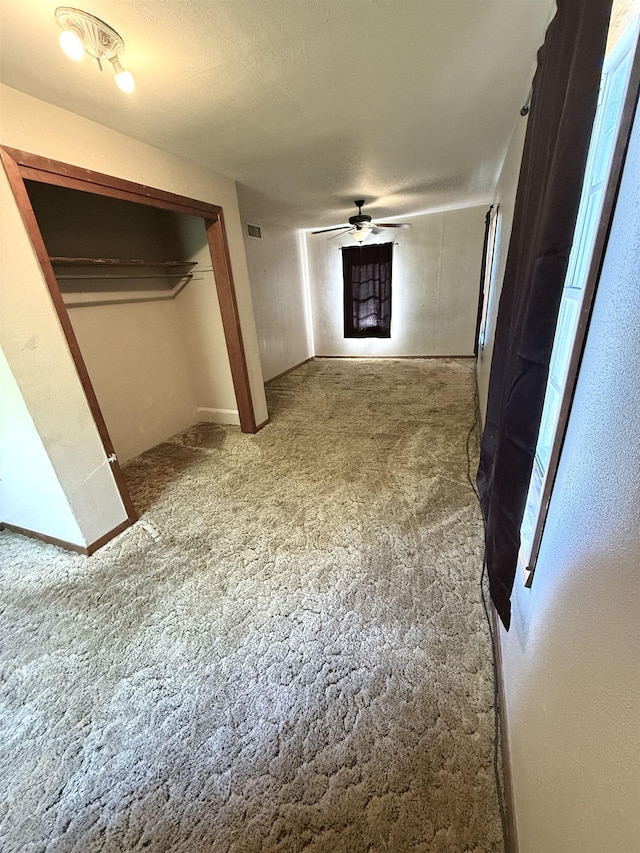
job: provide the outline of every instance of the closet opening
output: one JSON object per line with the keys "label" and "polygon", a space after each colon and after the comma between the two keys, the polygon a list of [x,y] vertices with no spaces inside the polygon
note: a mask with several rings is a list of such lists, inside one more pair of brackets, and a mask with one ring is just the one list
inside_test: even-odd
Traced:
{"label": "closet opening", "polygon": [[[260,428],[255,419],[221,207],[2,147],[1,154],[20,212],[35,250],[127,514],[126,527],[138,519],[120,465],[199,421],[238,424],[243,432],[254,433]],[[87,549],[89,553],[113,537],[109,535]]]}

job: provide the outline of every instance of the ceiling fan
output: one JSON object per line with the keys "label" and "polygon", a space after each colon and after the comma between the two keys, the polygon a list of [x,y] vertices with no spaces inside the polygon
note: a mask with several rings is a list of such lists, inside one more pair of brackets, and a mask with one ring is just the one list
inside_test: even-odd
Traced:
{"label": "ceiling fan", "polygon": [[[362,207],[365,203],[364,199],[354,200],[354,204],[358,207],[358,214],[349,217],[348,222],[350,224],[314,231],[310,233],[314,234],[325,233],[334,231],[347,232],[361,243],[371,233],[378,234],[383,228],[407,228],[411,226],[407,223],[374,223],[370,215],[362,213]],[[334,236],[341,236],[338,233]]]}

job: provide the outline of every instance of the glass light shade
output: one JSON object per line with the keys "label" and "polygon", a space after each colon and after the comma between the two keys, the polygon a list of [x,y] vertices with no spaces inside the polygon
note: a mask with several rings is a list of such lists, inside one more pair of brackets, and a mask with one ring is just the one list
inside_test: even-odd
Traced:
{"label": "glass light shade", "polygon": [[133,76],[129,70],[122,70],[115,74],[115,82],[121,90],[127,93],[129,93],[133,91],[135,87],[135,81]]}
{"label": "glass light shade", "polygon": [[352,238],[360,243],[365,241],[371,232],[371,228],[362,228],[351,233]]}
{"label": "glass light shade", "polygon": [[67,57],[75,61],[79,61],[84,56],[84,49],[82,41],[75,31],[69,30],[65,30],[60,33],[59,40],[61,48]]}

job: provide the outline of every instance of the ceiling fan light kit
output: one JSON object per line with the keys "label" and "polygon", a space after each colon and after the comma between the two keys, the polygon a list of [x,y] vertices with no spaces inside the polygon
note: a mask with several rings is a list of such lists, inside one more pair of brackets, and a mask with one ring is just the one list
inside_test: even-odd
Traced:
{"label": "ceiling fan light kit", "polygon": [[110,61],[114,70],[116,83],[121,90],[128,93],[134,91],[135,81],[132,74],[121,65],[120,58],[125,49],[124,40],[115,30],[102,20],[77,8],[61,6],[55,10],[56,19],[62,31],[59,37],[59,43],[66,56],[75,61],[81,60],[85,53],[96,60],[101,71],[104,61]]}
{"label": "ceiling fan light kit", "polygon": [[[371,233],[377,234],[382,228],[406,228],[410,227],[408,223],[374,223],[370,215],[362,213],[362,207],[365,203],[364,199],[354,200],[354,204],[358,207],[358,213],[348,218],[349,224],[310,232],[313,234],[325,233],[335,231],[347,233],[355,240],[360,243],[364,242]],[[334,236],[341,236],[337,234]]]}
{"label": "ceiling fan light kit", "polygon": [[364,242],[370,234],[374,231],[373,227],[368,227],[363,225],[363,226],[358,227],[349,234],[355,240],[360,243]]}

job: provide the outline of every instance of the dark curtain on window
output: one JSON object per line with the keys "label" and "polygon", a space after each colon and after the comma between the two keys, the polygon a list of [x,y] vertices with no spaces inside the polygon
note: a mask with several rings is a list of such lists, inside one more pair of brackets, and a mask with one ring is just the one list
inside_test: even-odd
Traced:
{"label": "dark curtain on window", "polygon": [[344,308],[344,337],[349,338],[373,337],[380,338],[390,338],[392,255],[393,243],[343,248]]}
{"label": "dark curtain on window", "polygon": [[559,306],[577,214],[592,124],[596,107],[611,5],[611,0],[557,0],[557,14],[548,29],[544,45],[539,52],[502,293],[499,306],[485,426],[482,438],[480,464],[477,478],[485,524],[487,566],[492,599],[506,629],[510,624],[511,613],[510,598],[516,571],[521,526],[534,457]]}

